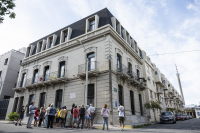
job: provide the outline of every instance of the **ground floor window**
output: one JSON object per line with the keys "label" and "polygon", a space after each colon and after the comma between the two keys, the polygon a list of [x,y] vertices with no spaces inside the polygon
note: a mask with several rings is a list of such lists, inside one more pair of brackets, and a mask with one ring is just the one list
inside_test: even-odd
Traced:
{"label": "ground floor window", "polygon": [[94,107],[94,92],[95,92],[94,88],[94,84],[89,84],[88,86],[88,90],[87,101],[87,105],[92,104]]}
{"label": "ground floor window", "polygon": [[40,103],[39,107],[45,107],[45,94],[47,93],[41,93],[40,96]]}
{"label": "ground floor window", "polygon": [[139,95],[139,99],[140,109],[140,113],[142,117],[143,115],[143,109],[142,104],[143,106],[142,101],[142,97],[140,93]]}
{"label": "ground floor window", "polygon": [[130,95],[131,105],[131,110],[133,115],[135,115],[135,110],[134,97],[134,93],[131,89],[130,91]]}
{"label": "ground floor window", "polygon": [[56,102],[55,100],[56,105],[55,106],[59,108],[61,108],[62,104],[62,96],[63,90],[57,90],[56,93]]}
{"label": "ground floor window", "polygon": [[18,107],[18,111],[16,112],[20,113],[21,111],[24,99],[24,97],[20,97],[19,102],[20,102]]}
{"label": "ground floor window", "polygon": [[124,107],[123,96],[123,87],[119,85],[118,88],[118,94],[119,104],[122,104]]}
{"label": "ground floor window", "polygon": [[16,97],[14,103],[13,112],[16,112],[18,103],[19,97]]}

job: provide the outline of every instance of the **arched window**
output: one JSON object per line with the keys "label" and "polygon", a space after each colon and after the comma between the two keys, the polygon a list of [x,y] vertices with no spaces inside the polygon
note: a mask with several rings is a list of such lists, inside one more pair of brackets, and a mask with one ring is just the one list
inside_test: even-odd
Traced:
{"label": "arched window", "polygon": [[[49,66],[47,66],[44,68],[44,72],[43,81],[47,81],[49,78]],[[41,79],[40,78],[40,80],[41,80]]]}
{"label": "arched window", "polygon": [[24,87],[26,78],[26,73],[24,73],[23,72],[22,77],[20,84],[20,87]]}
{"label": "arched window", "polygon": [[95,70],[95,53],[91,53],[87,55],[88,61],[88,71]]}
{"label": "arched window", "polygon": [[34,70],[33,82],[34,83],[32,84],[37,83],[38,77],[38,69]]}
{"label": "arched window", "polygon": [[120,71],[121,71],[122,65],[122,59],[120,54],[117,54],[117,70]]}
{"label": "arched window", "polygon": [[60,62],[59,69],[59,77],[61,78],[65,76],[65,61],[61,61],[63,62]]}
{"label": "arched window", "polygon": [[137,76],[139,80],[140,77],[140,72],[137,68]]}

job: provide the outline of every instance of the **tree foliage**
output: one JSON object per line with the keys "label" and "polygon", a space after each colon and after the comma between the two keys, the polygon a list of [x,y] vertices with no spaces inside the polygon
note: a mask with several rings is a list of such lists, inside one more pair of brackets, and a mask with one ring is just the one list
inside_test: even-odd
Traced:
{"label": "tree foliage", "polygon": [[159,101],[155,101],[151,100],[150,102],[144,104],[145,108],[148,109],[152,109],[154,113],[154,116],[156,122],[155,111],[156,109],[160,109],[161,110],[162,109],[160,105],[162,103]]}
{"label": "tree foliage", "polygon": [[12,19],[15,18],[16,14],[10,10],[14,10],[13,9],[16,5],[15,6],[14,0],[0,0],[0,24],[3,23],[4,17],[6,15],[10,15],[8,16]]}

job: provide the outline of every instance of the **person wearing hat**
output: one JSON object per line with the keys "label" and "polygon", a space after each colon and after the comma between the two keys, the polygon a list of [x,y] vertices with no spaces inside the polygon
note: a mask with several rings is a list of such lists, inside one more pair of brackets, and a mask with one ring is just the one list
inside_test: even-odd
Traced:
{"label": "person wearing hat", "polygon": [[65,109],[64,105],[60,111],[60,123],[61,121],[60,127],[63,128],[64,128],[65,124],[64,126],[65,122],[65,114],[66,116],[65,112],[66,113]]}
{"label": "person wearing hat", "polygon": [[29,118],[27,124],[27,128],[28,128],[32,129],[31,124],[34,118],[35,112],[36,107],[34,106],[34,102],[29,103],[31,104],[29,107]]}
{"label": "person wearing hat", "polygon": [[47,130],[50,126],[50,128],[53,128],[53,124],[55,116],[55,115],[57,112],[56,108],[55,108],[53,103],[52,103],[50,108],[49,111],[48,119],[48,123]]}

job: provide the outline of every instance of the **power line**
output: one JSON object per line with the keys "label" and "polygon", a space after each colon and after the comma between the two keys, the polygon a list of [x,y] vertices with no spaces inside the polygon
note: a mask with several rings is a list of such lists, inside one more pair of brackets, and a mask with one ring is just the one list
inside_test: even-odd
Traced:
{"label": "power line", "polygon": [[197,50],[185,51],[178,52],[170,53],[157,54],[153,55],[147,55],[150,56],[155,56],[158,55],[156,56],[160,55],[173,54],[182,53],[189,52],[200,51],[200,49]]}

